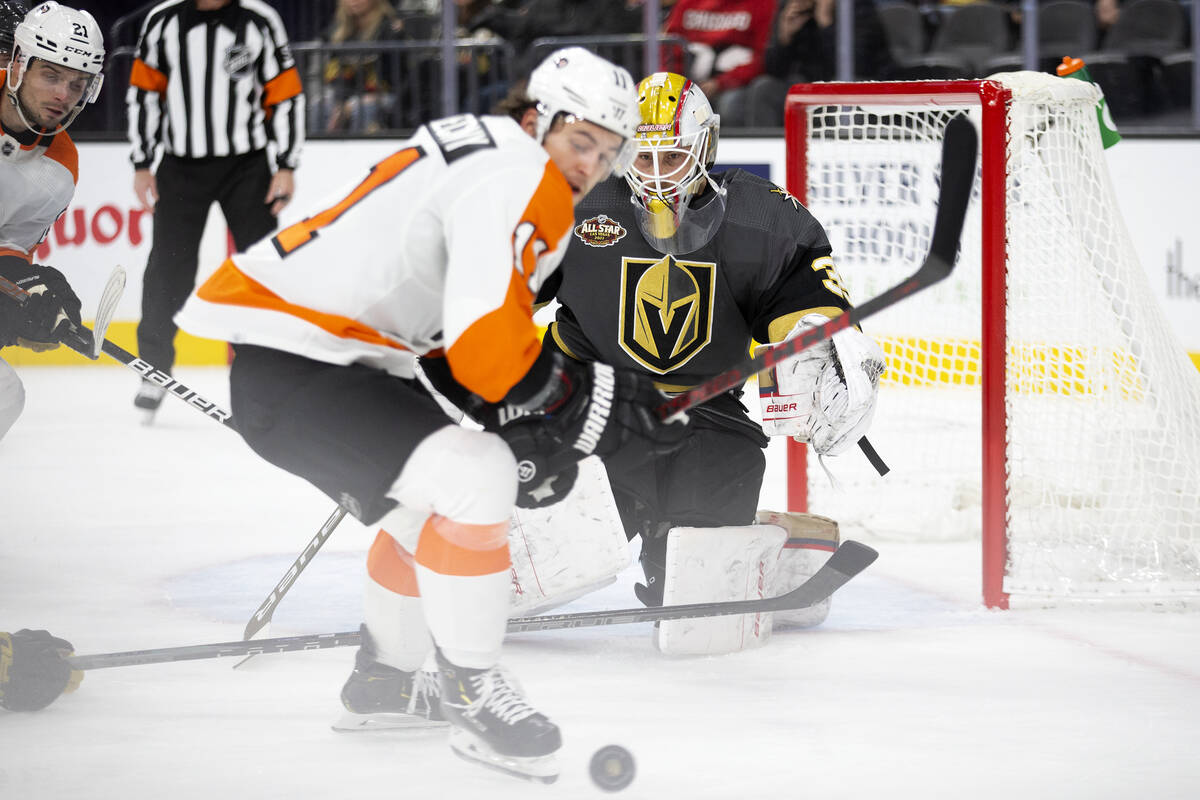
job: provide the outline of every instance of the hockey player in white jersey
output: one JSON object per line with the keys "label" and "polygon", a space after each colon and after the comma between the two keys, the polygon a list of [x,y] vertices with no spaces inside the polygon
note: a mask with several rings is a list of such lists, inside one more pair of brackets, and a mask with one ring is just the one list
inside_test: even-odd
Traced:
{"label": "hockey player in white jersey", "polygon": [[[86,104],[97,99],[103,80],[104,43],[98,26],[89,13],[45,1],[31,10],[11,32],[11,58],[0,64],[0,276],[34,296],[22,303],[0,291],[0,347],[17,345],[39,350],[58,347],[58,337],[67,321],[79,326],[81,303],[64,276],[52,267],[33,263],[33,254],[55,220],[70,204],[77,180],[78,158],[76,149],[65,130]],[[24,405],[24,388],[12,367],[0,359],[0,438],[19,417]],[[11,12],[0,15],[0,24],[12,18]],[[5,45],[10,37],[0,34],[0,45]]]}
{"label": "hockey player in white jersey", "polygon": [[[236,354],[231,371],[231,406],[240,434],[265,459],[307,479],[364,522],[384,527],[368,553],[364,643],[342,695],[346,707],[366,720],[383,713],[413,725],[448,720],[454,752],[500,769],[547,782],[558,775],[553,756],[562,743],[558,727],[533,707],[497,665],[507,620],[510,564],[506,531],[519,484],[514,452],[545,442],[603,455],[634,437],[668,441],[681,435],[684,423],[662,424],[649,410],[663,399],[648,380],[599,365],[570,364],[555,354],[543,354],[532,318],[532,302],[545,277],[556,269],[571,234],[574,205],[599,181],[628,167],[637,115],[634,84],[628,72],[577,47],[553,52],[530,76],[527,93],[537,104],[519,119],[463,115],[429,122],[399,148],[302,221],[226,261],[190,298],[175,320],[190,333],[231,341]],[[454,425],[414,375],[416,357],[440,360],[460,384],[490,402],[504,401],[537,414],[546,439],[524,437],[516,441]]]}

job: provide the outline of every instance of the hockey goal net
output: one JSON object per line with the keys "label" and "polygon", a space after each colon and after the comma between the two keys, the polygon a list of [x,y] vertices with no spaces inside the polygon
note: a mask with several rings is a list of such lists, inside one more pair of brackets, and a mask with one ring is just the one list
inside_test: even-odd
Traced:
{"label": "hockey goal net", "polygon": [[861,457],[844,456],[831,463],[841,488],[833,487],[800,445],[789,452],[789,498],[792,508],[834,517],[847,529],[912,539],[982,537],[984,602],[1007,608],[1009,596],[1172,599],[1200,596],[1200,375],[1168,325],[1133,249],[1107,173],[1096,116],[1099,91],[1088,82],[1022,71],[978,81],[812,84],[793,86],[786,103],[788,188],[824,223],[841,277],[859,303],[914,272],[927,250],[936,204],[942,130],[953,115],[967,113],[980,129],[981,159],[957,267],[949,279],[867,320],[864,326],[889,357],[870,439],[893,470],[881,479]]}

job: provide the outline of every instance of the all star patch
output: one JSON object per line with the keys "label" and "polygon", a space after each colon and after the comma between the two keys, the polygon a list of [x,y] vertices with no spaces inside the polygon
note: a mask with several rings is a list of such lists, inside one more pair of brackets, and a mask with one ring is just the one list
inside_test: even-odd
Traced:
{"label": "all star patch", "polygon": [[574,234],[586,245],[599,248],[612,246],[622,239],[627,233],[626,229],[618,222],[602,214],[583,221],[574,228]]}

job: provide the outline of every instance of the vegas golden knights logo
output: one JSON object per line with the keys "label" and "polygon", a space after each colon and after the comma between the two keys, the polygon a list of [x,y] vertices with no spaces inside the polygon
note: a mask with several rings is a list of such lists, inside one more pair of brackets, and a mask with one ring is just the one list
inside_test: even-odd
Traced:
{"label": "vegas golden knights logo", "polygon": [[711,340],[715,269],[714,263],[678,261],[668,255],[659,260],[624,257],[622,267],[622,301],[620,317],[620,345],[632,358],[652,371],[663,374],[678,368],[695,356]]}

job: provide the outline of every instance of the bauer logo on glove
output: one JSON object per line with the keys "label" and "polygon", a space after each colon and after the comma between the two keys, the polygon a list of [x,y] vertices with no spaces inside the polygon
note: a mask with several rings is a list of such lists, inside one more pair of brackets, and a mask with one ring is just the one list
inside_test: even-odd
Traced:
{"label": "bauer logo on glove", "polygon": [[[874,414],[880,377],[886,369],[885,355],[875,342],[856,328],[845,328],[829,339],[816,344],[759,376],[759,390],[764,432],[770,435],[790,435],[798,442],[809,443],[819,455],[836,455],[842,453],[866,434]],[[786,338],[791,339],[807,330],[824,324],[829,318],[820,314],[807,314],[799,321]]]}

